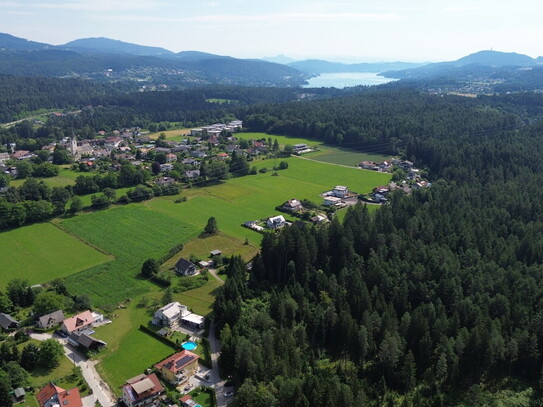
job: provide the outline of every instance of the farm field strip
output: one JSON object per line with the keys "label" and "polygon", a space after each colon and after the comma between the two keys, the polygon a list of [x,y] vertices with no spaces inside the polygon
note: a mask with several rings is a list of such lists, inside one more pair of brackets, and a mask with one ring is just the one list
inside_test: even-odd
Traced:
{"label": "farm field strip", "polygon": [[58,278],[64,277],[79,271],[110,261],[112,258],[92,248],[69,234],[62,231],[50,223],[38,223],[35,224],[0,233],[0,257],[2,261],[0,277],[0,286],[5,287],[7,283],[14,278],[28,279],[31,284],[43,283]]}

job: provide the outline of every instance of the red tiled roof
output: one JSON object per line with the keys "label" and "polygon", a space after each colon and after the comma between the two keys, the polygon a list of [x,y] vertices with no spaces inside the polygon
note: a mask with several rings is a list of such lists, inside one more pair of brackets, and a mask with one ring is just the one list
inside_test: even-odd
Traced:
{"label": "red tiled roof", "polygon": [[91,325],[94,321],[94,319],[91,312],[87,310],[70,318],[64,320],[63,324],[68,332],[71,333],[76,330]]}
{"label": "red tiled roof", "polygon": [[81,407],[83,406],[78,388],[74,388],[70,390],[65,390],[61,387],[57,386],[50,382],[45,387],[40,390],[36,396],[40,407],[42,407],[50,400],[55,397],[57,398],[60,405],[64,407]]}

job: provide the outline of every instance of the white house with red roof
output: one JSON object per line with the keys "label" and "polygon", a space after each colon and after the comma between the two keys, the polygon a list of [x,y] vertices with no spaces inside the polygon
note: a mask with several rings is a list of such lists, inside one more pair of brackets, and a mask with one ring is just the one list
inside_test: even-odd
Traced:
{"label": "white house with red roof", "polygon": [[83,405],[78,388],[74,388],[70,390],[66,390],[50,382],[37,393],[36,398],[40,407],[83,407]]}
{"label": "white house with red roof", "polygon": [[62,331],[69,335],[73,333],[78,333],[82,331],[87,328],[91,327],[95,321],[95,317],[93,315],[91,311],[88,310],[74,316],[64,320],[61,327]]}

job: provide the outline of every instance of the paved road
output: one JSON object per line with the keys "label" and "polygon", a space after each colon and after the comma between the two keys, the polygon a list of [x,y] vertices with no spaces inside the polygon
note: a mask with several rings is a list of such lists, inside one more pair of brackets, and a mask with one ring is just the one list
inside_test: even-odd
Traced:
{"label": "paved road", "polygon": [[225,381],[220,378],[218,362],[218,358],[220,353],[220,343],[219,339],[215,336],[215,327],[214,323],[211,323],[210,331],[208,339],[209,339],[212,363],[211,382],[216,394],[217,402],[217,407],[225,407],[231,399],[223,397],[225,392],[224,387]]}
{"label": "paved road", "polygon": [[95,368],[96,361],[89,360],[72,346],[66,343],[66,341],[58,338],[46,333],[32,333],[30,336],[34,339],[41,341],[53,338],[59,341],[63,346],[65,355],[77,366],[81,368],[82,374],[86,381],[92,391],[92,395],[84,398],[84,407],[94,407],[95,401],[99,401],[102,407],[111,407],[116,406],[115,398],[107,385],[100,377]]}

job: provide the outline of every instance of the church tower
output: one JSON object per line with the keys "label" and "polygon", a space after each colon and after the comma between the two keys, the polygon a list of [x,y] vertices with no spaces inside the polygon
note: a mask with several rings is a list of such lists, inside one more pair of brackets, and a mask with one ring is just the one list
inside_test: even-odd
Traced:
{"label": "church tower", "polygon": [[72,136],[70,140],[70,152],[73,157],[77,156],[78,145],[77,144],[77,140],[76,136],[72,134]]}

